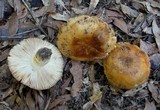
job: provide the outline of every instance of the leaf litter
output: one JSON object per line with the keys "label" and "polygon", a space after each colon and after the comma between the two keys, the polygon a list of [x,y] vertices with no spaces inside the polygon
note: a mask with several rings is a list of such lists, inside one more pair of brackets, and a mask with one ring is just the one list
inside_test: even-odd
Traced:
{"label": "leaf litter", "polygon": [[[30,109],[35,110],[58,110],[107,110],[113,109],[116,110],[122,109],[127,110],[150,110],[148,109],[156,110],[160,109],[160,72],[160,35],[160,26],[159,22],[160,10],[160,2],[157,0],[143,0],[139,1],[135,0],[127,0],[129,1],[117,0],[109,1],[103,0],[62,0],[38,0],[40,4],[36,6],[35,0],[31,0],[35,5],[30,4],[31,2],[24,1],[29,5],[26,5],[18,0],[6,0],[4,4],[3,16],[1,16],[0,27],[0,96],[0,107],[8,109],[19,110],[23,109],[28,110]],[[116,89],[109,84],[104,75],[102,61],[90,62],[86,62],[74,61],[65,57],[65,67],[62,79],[53,87],[49,90],[39,91],[33,90],[17,82],[12,76],[7,66],[7,59],[9,51],[13,46],[23,39],[35,36],[42,36],[52,43],[56,45],[57,33],[62,25],[65,25],[67,20],[73,16],[87,14],[92,16],[96,16],[108,23],[110,27],[111,27],[115,30],[118,41],[124,42],[127,41],[131,43],[136,44],[145,52],[149,55],[152,68],[151,75],[148,81],[140,87],[128,91]]]}
{"label": "leaf litter", "polygon": [[72,59],[72,66],[70,70],[71,74],[72,74],[74,81],[74,82],[71,89],[71,93],[73,97],[77,96],[79,91],[80,91],[80,90],[82,86],[82,66],[80,62],[78,61],[73,61]]}

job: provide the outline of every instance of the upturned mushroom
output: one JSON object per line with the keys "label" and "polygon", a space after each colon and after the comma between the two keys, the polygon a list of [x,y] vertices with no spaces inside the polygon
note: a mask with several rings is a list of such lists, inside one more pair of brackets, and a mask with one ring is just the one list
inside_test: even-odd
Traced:
{"label": "upturned mushroom", "polygon": [[8,61],[9,68],[14,78],[16,79],[25,85],[29,87],[37,90],[41,90],[48,89],[57,83],[58,79],[59,81],[62,75],[64,62],[61,54],[57,48],[55,46],[48,42],[37,38],[29,38],[22,41],[11,49],[9,54]]}
{"label": "upturned mushroom", "polygon": [[58,34],[58,39],[57,44],[59,49],[64,56],[67,57],[71,58],[75,60],[87,61],[91,60],[100,59],[104,58],[115,46],[117,40],[114,34],[114,31],[111,29],[109,27],[105,22],[93,16],[82,15],[72,18],[70,18],[67,22],[67,24],[61,27]]}
{"label": "upturned mushroom", "polygon": [[140,85],[144,83],[148,78],[150,74],[150,62],[148,57],[138,46],[127,43],[118,43],[115,49],[112,50],[109,54],[104,60],[104,72],[108,80],[108,81],[112,86],[123,89],[130,89],[135,88]]}

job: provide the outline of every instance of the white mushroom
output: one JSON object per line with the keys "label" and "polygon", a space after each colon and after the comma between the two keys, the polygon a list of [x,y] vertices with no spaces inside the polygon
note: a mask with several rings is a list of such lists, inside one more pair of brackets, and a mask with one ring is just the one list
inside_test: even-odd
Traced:
{"label": "white mushroom", "polygon": [[47,89],[51,87],[56,84],[58,80],[62,77],[63,69],[64,64],[63,59],[60,52],[59,51],[55,46],[48,42],[37,38],[29,38],[22,41],[18,44],[12,48],[9,54],[8,61],[9,68],[11,72],[15,79],[16,79],[25,85],[37,90],[42,90]]}

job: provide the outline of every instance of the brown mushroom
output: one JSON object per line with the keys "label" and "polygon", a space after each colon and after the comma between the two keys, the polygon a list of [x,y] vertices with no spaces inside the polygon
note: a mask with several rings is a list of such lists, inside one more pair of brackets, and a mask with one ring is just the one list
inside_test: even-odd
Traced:
{"label": "brown mushroom", "polygon": [[77,17],[71,18],[66,22],[68,23],[60,28],[58,35],[58,39],[57,43],[58,47],[63,55],[67,57],[71,58],[75,60],[87,61],[88,60],[101,59],[105,57],[115,46],[116,41],[116,37],[114,36],[114,32],[108,27],[107,23],[104,22],[96,17],[84,15],[82,15]]}
{"label": "brown mushroom", "polygon": [[150,74],[150,63],[147,54],[141,50],[138,46],[127,43],[118,43],[116,46],[116,48],[112,50],[109,54],[104,60],[104,71],[107,78],[110,84],[116,87],[124,89],[131,89],[136,87],[144,83],[148,78]]}

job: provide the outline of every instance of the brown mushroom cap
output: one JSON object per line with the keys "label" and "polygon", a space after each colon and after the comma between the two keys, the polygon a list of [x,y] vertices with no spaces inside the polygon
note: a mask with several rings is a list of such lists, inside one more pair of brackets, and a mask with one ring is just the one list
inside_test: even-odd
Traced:
{"label": "brown mushroom cap", "polygon": [[104,58],[115,46],[116,40],[116,36],[115,38],[113,30],[109,29],[108,25],[104,22],[96,17],[84,15],[73,18],[71,18],[68,20],[66,25],[61,27],[58,34],[58,39],[57,43],[58,47],[63,55],[70,58],[77,60],[82,60],[82,61],[98,59]]}
{"label": "brown mushroom cap", "polygon": [[104,60],[104,71],[107,78],[110,84],[116,87],[124,89],[131,89],[136,87],[142,84],[148,79],[150,72],[150,64],[148,56],[141,50],[138,46],[127,43],[120,43],[118,44],[117,44],[116,48],[112,50],[109,54]]}

